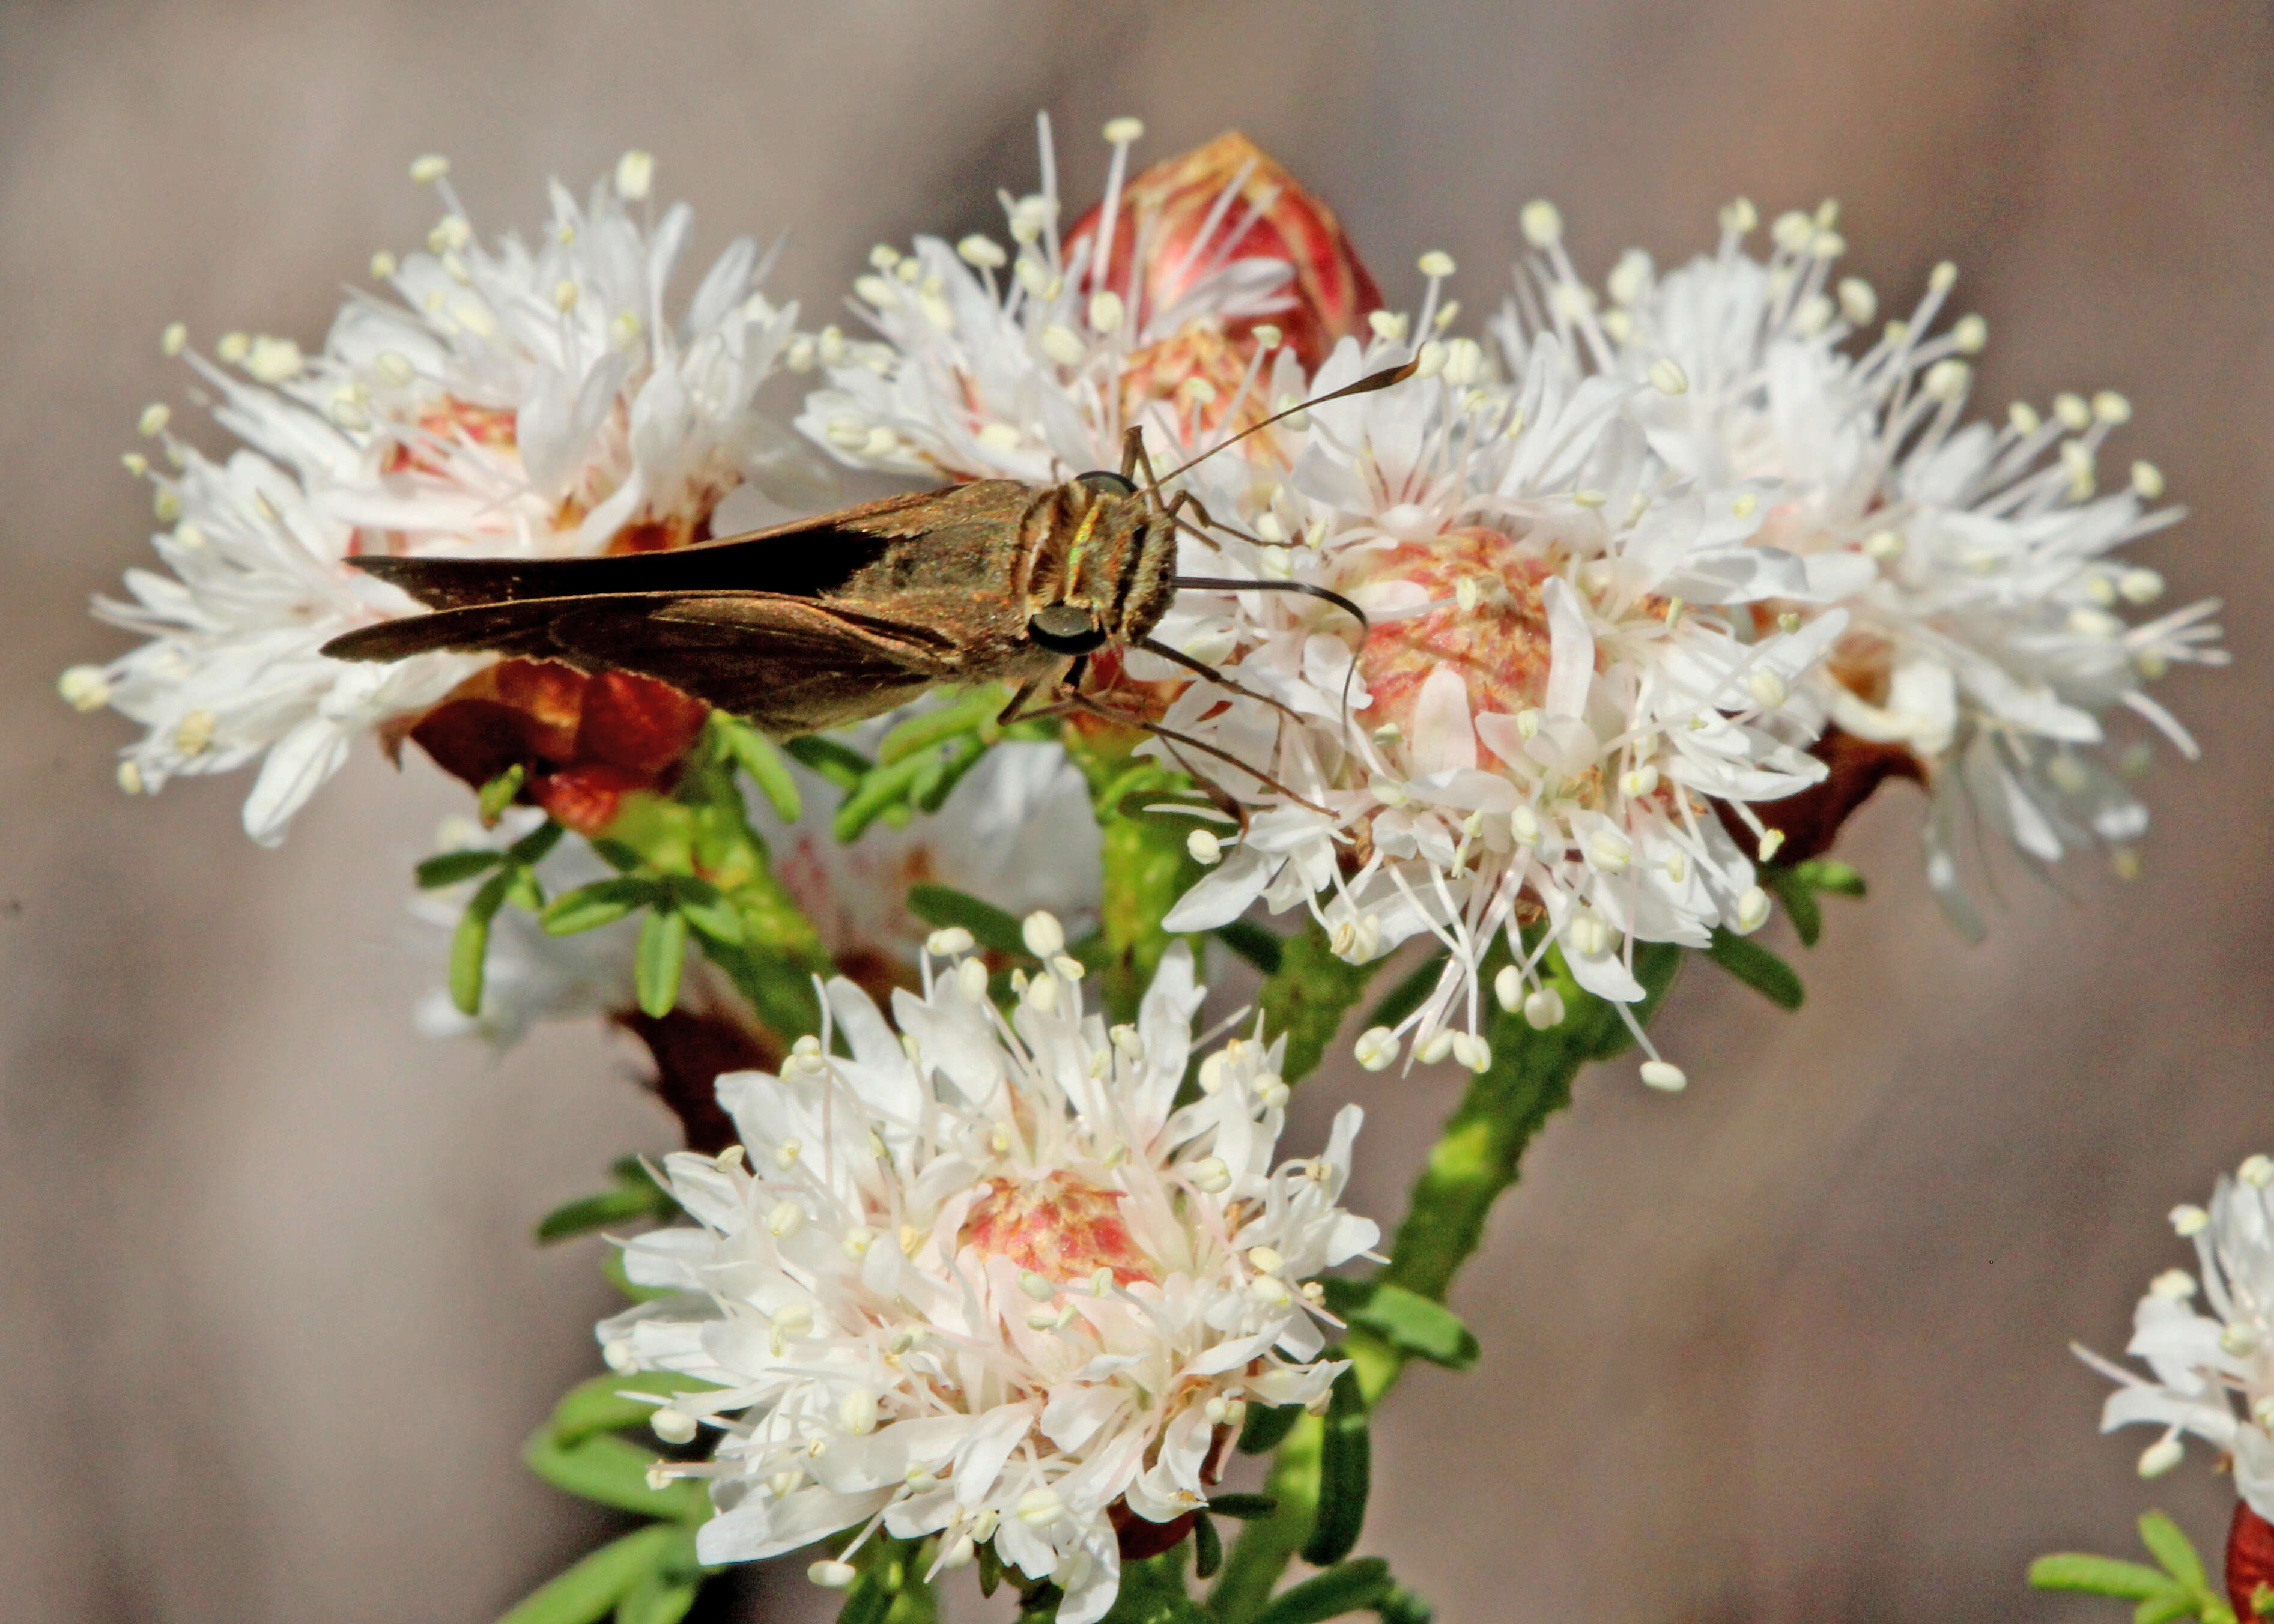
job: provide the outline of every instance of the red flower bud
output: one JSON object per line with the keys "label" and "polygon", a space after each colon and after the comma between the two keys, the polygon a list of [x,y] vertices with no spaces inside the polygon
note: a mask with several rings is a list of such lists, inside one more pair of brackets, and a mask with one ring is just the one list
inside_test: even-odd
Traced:
{"label": "red flower bud", "polygon": [[2225,1585],[2237,1618],[2248,1624],[2261,1615],[2254,1603],[2259,1590],[2274,1588],[2274,1526],[2254,1512],[2247,1502],[2238,1501],[2230,1528],[2225,1568]]}
{"label": "red flower bud", "polygon": [[519,797],[579,833],[597,834],[614,820],[624,793],[665,786],[704,725],[709,707],[665,683],[630,673],[611,671],[594,677],[548,661],[505,660],[476,673],[448,696],[394,734],[413,740],[443,769],[478,788],[518,764],[527,774]]}
{"label": "red flower bud", "polygon": [[[1382,296],[1329,207],[1243,135],[1234,131],[1185,154],[1152,165],[1126,184],[1121,195],[1105,278],[1100,285],[1138,303],[1141,320],[1171,306],[1207,274],[1235,259],[1272,259],[1294,267],[1284,309],[1230,325],[1243,353],[1253,344],[1253,327],[1262,321],[1277,326],[1306,367],[1316,368],[1340,338],[1362,332],[1367,315],[1382,306]],[[1095,207],[1071,229],[1068,249],[1096,233],[1101,210]],[[1236,182],[1239,192],[1220,214],[1216,207]],[[1133,261],[1141,246],[1142,267],[1133,273]]]}

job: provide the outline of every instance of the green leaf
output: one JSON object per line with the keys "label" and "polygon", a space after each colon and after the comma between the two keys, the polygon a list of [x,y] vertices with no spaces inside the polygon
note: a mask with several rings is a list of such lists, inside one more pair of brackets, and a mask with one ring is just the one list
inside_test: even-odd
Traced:
{"label": "green leaf", "polygon": [[1818,857],[1794,866],[1795,874],[1812,889],[1853,898],[1863,898],[1866,894],[1866,883],[1858,871],[1846,862]]}
{"label": "green leaf", "polygon": [[2054,1553],[2040,1557],[2029,1565],[2027,1580],[2033,1588],[2086,1592],[2140,1600],[2176,1590],[2174,1583],[2165,1573],[2141,1563],[2088,1553]]}
{"label": "green leaf", "polygon": [[1457,1315],[1441,1304],[1391,1282],[1383,1282],[1374,1289],[1365,1304],[1349,1315],[1351,1322],[1372,1328],[1403,1352],[1456,1370],[1467,1370],[1476,1363],[1480,1352],[1479,1342]]}
{"label": "green leaf", "polygon": [[850,791],[874,765],[866,756],[836,741],[817,734],[808,734],[785,741],[780,748],[790,756],[842,789]]}
{"label": "green leaf", "polygon": [[969,932],[980,946],[997,952],[1032,959],[1024,944],[1021,921],[1009,914],[965,892],[937,884],[922,883],[910,885],[906,903],[911,914],[937,928],[960,927]]}
{"label": "green leaf", "polygon": [[659,899],[663,892],[656,882],[641,877],[624,876],[595,882],[568,891],[553,899],[540,916],[540,926],[546,933],[558,936],[576,934],[606,925]]}
{"label": "green leaf", "polygon": [[937,753],[926,753],[874,769],[863,776],[849,791],[834,815],[832,831],[840,843],[851,843],[872,823],[892,809],[906,807],[925,786],[924,780],[939,773],[940,764]]}
{"label": "green leaf", "polygon": [[674,1289],[666,1287],[651,1288],[634,1284],[629,1279],[624,1267],[624,1253],[621,1248],[611,1246],[604,1251],[600,1262],[600,1273],[625,1297],[633,1302],[648,1302],[676,1295]]}
{"label": "green leaf", "polygon": [[1365,1026],[1394,1026],[1421,1006],[1440,981],[1449,955],[1441,951],[1427,959],[1387,993],[1366,1017]]}
{"label": "green leaf", "polygon": [[591,1624],[608,1613],[621,1598],[659,1570],[685,1539],[683,1530],[670,1524],[656,1524],[636,1530],[591,1553],[531,1594],[500,1619],[497,1624]]}
{"label": "green leaf", "polygon": [[675,1624],[690,1610],[704,1581],[699,1575],[692,1577],[655,1573],[639,1582],[616,1605],[614,1624]]}
{"label": "green leaf", "polygon": [[910,717],[889,730],[878,744],[877,762],[880,766],[890,765],[955,737],[990,731],[995,719],[1008,703],[1009,692],[998,684],[974,689],[954,703]]}
{"label": "green leaf", "polygon": [[505,861],[504,853],[488,849],[470,849],[442,853],[420,861],[415,870],[416,883],[421,890],[433,890],[457,884],[489,871]]}
{"label": "green leaf", "polygon": [[1212,1579],[1221,1568],[1224,1555],[1222,1541],[1212,1519],[1205,1511],[1196,1516],[1193,1525],[1195,1553],[1194,1574],[1201,1580]]}
{"label": "green leaf", "polygon": [[1274,1496],[1260,1493],[1225,1493],[1212,1496],[1207,1504],[1209,1512],[1241,1521],[1246,1521],[1270,1516],[1276,1511],[1278,1503]]}
{"label": "green leaf", "polygon": [[1321,1568],[1340,1561],[1354,1548],[1362,1528],[1370,1484],[1370,1438],[1367,1409],[1355,1371],[1347,1368],[1336,1379],[1324,1423],[1318,1510],[1310,1535],[1301,1550],[1305,1560]]}
{"label": "green leaf", "polygon": [[536,1238],[541,1244],[610,1227],[636,1222],[647,1219],[664,1220],[673,1216],[677,1205],[660,1192],[621,1188],[572,1200],[552,1210],[537,1225]]}
{"label": "green leaf", "polygon": [[1268,976],[1279,972],[1284,956],[1281,939],[1273,932],[1249,921],[1235,921],[1215,929],[1213,934],[1239,957]]}
{"label": "green leaf", "polygon": [[2171,1575],[2193,1590],[2207,1590],[2210,1587],[2203,1564],[2186,1534],[2166,1515],[2152,1510],[2141,1516],[2138,1526],[2143,1544]]}
{"label": "green leaf", "polygon": [[647,1486],[646,1473],[660,1456],[606,1432],[595,1434],[566,1447],[554,1440],[549,1424],[531,1437],[524,1447],[523,1461],[537,1476],[556,1487],[584,1499],[655,1518],[696,1522],[707,1521],[711,1509],[709,1499],[698,1484],[682,1478],[657,1490]]}
{"label": "green leaf", "polygon": [[643,919],[635,956],[635,989],[640,1010],[655,1019],[668,1014],[677,1001],[687,944],[688,927],[686,917],[676,909],[651,910]]}
{"label": "green leaf", "polygon": [[1736,935],[1720,926],[1714,927],[1706,955],[1736,978],[1785,1010],[1797,1010],[1803,1001],[1804,990],[1799,976],[1781,958],[1749,937]]}
{"label": "green leaf", "polygon": [[1253,1624],[1323,1624],[1327,1620],[1376,1606],[1395,1590],[1387,1562],[1377,1557],[1343,1562],[1277,1595],[1256,1617]]}
{"label": "green leaf", "polygon": [[1269,1406],[1251,1402],[1246,1410],[1239,1447],[1242,1454],[1264,1455],[1273,1452],[1306,1414],[1302,1405]]}
{"label": "green leaf", "polygon": [[917,790],[915,805],[927,815],[937,813],[967,775],[983,759],[988,747],[976,736],[968,735],[950,745],[936,778],[926,786]]}
{"label": "green leaf", "polygon": [[2176,1620],[2198,1617],[2201,1612],[2200,1599],[2182,1589],[2176,1588],[2170,1591],[2142,1601],[2134,1609],[2134,1624],[2173,1624]]}
{"label": "green leaf", "polygon": [[784,823],[795,823],[802,814],[802,798],[795,781],[780,753],[762,732],[742,719],[715,710],[711,720],[726,754],[753,781]]}
{"label": "green leaf", "polygon": [[553,850],[566,832],[563,826],[549,820],[508,846],[507,854],[511,861],[524,865],[533,865],[540,861]]}
{"label": "green leaf", "polygon": [[570,1449],[591,1436],[646,1425],[658,1406],[639,1399],[620,1396],[627,1393],[642,1393],[667,1397],[673,1394],[710,1391],[715,1385],[695,1378],[667,1372],[619,1373],[612,1372],[586,1380],[569,1389],[557,1403],[547,1423],[554,1444]]}
{"label": "green leaf", "polygon": [[1777,895],[1803,947],[1813,947],[1821,936],[1823,913],[1815,891],[1791,868],[1765,864],[1758,871],[1764,883]]}
{"label": "green leaf", "polygon": [[454,1004],[463,1013],[472,1018],[479,1014],[485,978],[486,960],[491,922],[505,898],[508,876],[502,872],[493,875],[473,895],[454,933],[449,961],[448,985]]}
{"label": "green leaf", "polygon": [[745,939],[744,923],[740,914],[719,888],[698,877],[683,876],[671,882],[670,891],[676,911],[685,916],[690,924],[712,940],[736,946]]}
{"label": "green leaf", "polygon": [[1419,1595],[1404,1586],[1394,1586],[1389,1594],[1373,1605],[1383,1624],[1432,1624],[1434,1615],[1433,1607]]}
{"label": "green leaf", "polygon": [[523,764],[516,763],[484,785],[478,793],[478,808],[480,819],[485,827],[493,827],[517,796],[526,779],[527,771]]}

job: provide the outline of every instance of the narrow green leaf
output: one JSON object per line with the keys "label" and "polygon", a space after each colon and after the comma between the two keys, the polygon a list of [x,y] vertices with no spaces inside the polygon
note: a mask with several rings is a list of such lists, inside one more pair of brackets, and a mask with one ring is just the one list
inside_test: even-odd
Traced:
{"label": "narrow green leaf", "polygon": [[2152,1510],[2141,1516],[2138,1525],[2142,1543],[2172,1575],[2191,1590],[2204,1590],[2210,1587],[2202,1561],[2185,1533],[2166,1515]]}
{"label": "narrow green leaf", "polygon": [[937,813],[962,780],[986,756],[987,747],[977,735],[967,735],[949,745],[936,778],[915,794],[915,806],[928,815]]}
{"label": "narrow green leaf", "polygon": [[712,721],[727,757],[749,777],[784,823],[794,823],[802,814],[802,798],[796,783],[780,753],[761,731],[742,719],[714,711]]}
{"label": "narrow green leaf", "polygon": [[2138,1600],[2176,1590],[2173,1581],[2164,1572],[2140,1563],[2087,1553],[2052,1553],[2037,1559],[2029,1566],[2028,1581],[2033,1588],[2079,1591]]}
{"label": "narrow green leaf", "polygon": [[536,1229],[536,1238],[541,1244],[610,1227],[670,1217],[676,1212],[676,1204],[659,1192],[621,1188],[572,1200],[553,1209],[540,1221]]}
{"label": "narrow green leaf", "polygon": [[553,850],[566,832],[563,826],[549,820],[512,844],[508,849],[508,856],[518,864],[533,865],[540,861]]}
{"label": "narrow green leaf", "polygon": [[1441,978],[1449,955],[1441,951],[1427,959],[1385,995],[1365,1019],[1365,1026],[1394,1026],[1422,1004]]}
{"label": "narrow green leaf", "polygon": [[1276,1511],[1278,1503],[1274,1496],[1260,1493],[1224,1493],[1212,1496],[1208,1504],[1209,1512],[1241,1521],[1247,1521],[1269,1516]]}
{"label": "narrow green leaf", "polygon": [[714,886],[697,878],[686,877],[674,880],[671,887],[676,912],[684,916],[689,923],[713,941],[737,946],[744,941],[746,934],[743,919],[728,898]]}
{"label": "narrow green leaf", "polygon": [[1205,1511],[1196,1516],[1193,1526],[1195,1553],[1194,1574],[1201,1580],[1212,1579],[1221,1568],[1224,1555],[1222,1541],[1212,1519]]}
{"label": "narrow green leaf", "polygon": [[592,852],[621,873],[628,874],[642,866],[643,858],[637,849],[625,841],[608,837],[596,837],[587,841]]}
{"label": "narrow green leaf", "polygon": [[646,1472],[659,1456],[606,1432],[589,1436],[570,1447],[554,1441],[549,1425],[533,1435],[523,1447],[523,1461],[534,1473],[546,1482],[580,1498],[659,1519],[703,1521],[711,1514],[708,1497],[697,1484],[682,1478],[657,1490],[647,1486]]}
{"label": "narrow green leaf", "polygon": [[570,1449],[594,1435],[645,1425],[658,1406],[642,1400],[620,1396],[627,1393],[661,1395],[712,1390],[713,1384],[674,1372],[654,1372],[623,1374],[611,1372],[586,1380],[569,1389],[557,1403],[547,1423],[554,1444]]}
{"label": "narrow green leaf", "polygon": [[1822,911],[1815,888],[1809,884],[1794,868],[1771,864],[1762,866],[1758,872],[1764,884],[1775,893],[1803,947],[1814,947],[1822,932]]}
{"label": "narrow green leaf", "polygon": [[616,1605],[614,1624],[675,1624],[690,1610],[703,1582],[700,1576],[689,1577],[657,1572],[638,1582]]}
{"label": "narrow green leaf", "polygon": [[836,741],[817,734],[808,734],[788,740],[780,745],[784,752],[820,776],[849,792],[874,766],[868,757]]}
{"label": "narrow green leaf", "polygon": [[689,932],[687,918],[675,909],[657,908],[648,913],[642,921],[635,959],[635,989],[640,1009],[655,1019],[668,1014],[677,1001]]}
{"label": "narrow green leaf", "polygon": [[484,986],[486,952],[492,921],[502,902],[506,890],[506,874],[493,874],[473,895],[454,933],[449,962],[449,989],[454,1004],[463,1013],[471,1017],[479,1013]]}
{"label": "narrow green leaf", "polygon": [[423,890],[440,889],[463,883],[499,866],[505,859],[503,853],[486,848],[445,852],[418,862],[414,873],[417,885]]}
{"label": "narrow green leaf", "polygon": [[2199,1599],[2183,1589],[2175,1589],[2171,1591],[2144,1599],[2135,1605],[2133,1615],[2134,1624],[2174,1624],[2177,1620],[2197,1617],[2200,1611]]}
{"label": "narrow green leaf", "polygon": [[1318,1509],[1312,1530],[1301,1551],[1305,1560],[1322,1568],[1341,1561],[1354,1548],[1362,1528],[1370,1484],[1370,1438],[1367,1409],[1354,1370],[1345,1369],[1335,1382],[1324,1424]]}
{"label": "narrow green leaf", "polygon": [[894,808],[905,807],[919,791],[924,778],[939,771],[937,754],[923,754],[871,770],[852,786],[837,810],[832,822],[832,833],[841,844],[856,839],[870,823]]}
{"label": "narrow green leaf", "polygon": [[485,827],[493,827],[518,794],[526,779],[527,772],[524,764],[516,763],[483,786],[478,793],[478,808],[480,819]]}
{"label": "narrow green leaf", "polygon": [[1781,958],[1749,937],[1738,936],[1717,925],[1706,951],[1707,956],[1742,981],[1787,1011],[1798,1009],[1803,1001],[1804,990],[1799,976]]}
{"label": "narrow green leaf", "polygon": [[1377,1606],[1395,1589],[1386,1561],[1377,1557],[1343,1562],[1277,1595],[1256,1617],[1253,1624],[1315,1624]]}
{"label": "narrow green leaf", "polygon": [[660,887],[652,880],[628,876],[594,882],[570,891],[553,899],[540,916],[540,927],[548,934],[559,936],[581,933],[613,922],[660,898]]}
{"label": "narrow green leaf", "polygon": [[1384,1624],[1431,1624],[1434,1617],[1434,1608],[1418,1594],[1402,1585],[1394,1586],[1388,1595],[1372,1605]]}
{"label": "narrow green leaf", "polygon": [[1238,956],[1268,976],[1279,972],[1284,956],[1281,939],[1274,933],[1250,921],[1235,921],[1216,929],[1213,934]]}
{"label": "narrow green leaf", "polygon": [[497,1624],[591,1624],[608,1613],[624,1595],[658,1570],[683,1536],[680,1528],[667,1524],[657,1524],[637,1530],[591,1553],[546,1583],[502,1616]]}
{"label": "narrow green leaf", "polygon": [[879,742],[877,759],[879,766],[889,765],[917,754],[933,745],[985,728],[991,724],[1008,702],[1008,692],[998,684],[973,690],[955,703],[908,718],[891,729]]}
{"label": "narrow green leaf", "polygon": [[1391,1282],[1382,1282],[1363,1306],[1349,1316],[1351,1322],[1374,1329],[1401,1351],[1455,1370],[1467,1370],[1474,1365],[1480,1352],[1479,1342],[1457,1315],[1439,1303]]}
{"label": "narrow green leaf", "polygon": [[1866,894],[1866,883],[1858,871],[1848,863],[1819,857],[1795,865],[1795,873],[1813,889],[1854,898],[1863,898]]}
{"label": "narrow green leaf", "polygon": [[1306,1414],[1301,1405],[1269,1406],[1259,1403],[1249,1403],[1238,1447],[1244,1455],[1266,1455],[1273,1452]]}
{"label": "narrow green leaf", "polygon": [[921,883],[909,886],[906,906],[919,918],[937,928],[960,927],[969,932],[980,946],[991,951],[1030,959],[1023,939],[1021,921],[1011,914],[967,893],[937,884]]}

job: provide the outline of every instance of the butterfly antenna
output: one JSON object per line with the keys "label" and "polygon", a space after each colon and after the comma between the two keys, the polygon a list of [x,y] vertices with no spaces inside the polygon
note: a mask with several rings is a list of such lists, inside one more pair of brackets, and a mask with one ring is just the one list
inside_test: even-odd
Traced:
{"label": "butterfly antenna", "polygon": [[1412,376],[1419,365],[1419,359],[1369,375],[1352,384],[1285,408],[1233,435],[1154,481],[1156,485],[1175,479],[1203,462],[1265,428],[1312,408],[1339,399],[1389,387]]}
{"label": "butterfly antenna", "polygon": [[1215,757],[1252,777],[1269,788],[1312,810],[1332,817],[1331,812],[1249,763],[1214,745],[1139,716],[1120,712],[1099,703],[1086,695],[1073,694],[1065,703],[1120,726],[1133,726],[1168,741],[1173,741]]}

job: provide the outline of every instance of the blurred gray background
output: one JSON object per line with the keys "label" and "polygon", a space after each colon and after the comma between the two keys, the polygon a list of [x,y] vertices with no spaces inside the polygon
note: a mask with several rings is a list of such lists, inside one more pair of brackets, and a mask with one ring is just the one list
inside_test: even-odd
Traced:
{"label": "blurred gray background", "polygon": [[[407,160],[443,150],[483,231],[535,222],[547,174],[582,184],[635,144],[659,154],[660,192],[697,205],[700,259],[740,229],[794,233],[772,288],[829,309],[871,241],[985,224],[995,187],[1030,185],[1034,109],[1058,117],[1071,199],[1096,185],[1104,117],[1141,114],[1151,158],[1240,125],[1333,202],[1397,303],[1422,248],[1450,250],[1471,311],[1497,304],[1521,203],[1551,194],[1593,274],[1630,240],[1675,259],[1709,241],[1714,207],[1742,190],[1769,211],[1838,194],[1855,264],[1899,310],[1946,254],[1993,332],[1979,402],[2112,385],[2138,408],[2118,454],[2157,461],[2193,518],[2142,551],[2182,598],[2222,592],[2236,667],[2159,689],[2201,734],[2206,760],[2159,774],[2145,876],[2127,886],[2079,861],[2057,895],[2008,869],[1990,944],[1969,951],[1942,927],[1917,876],[1915,794],[1899,786],[1850,834],[1874,897],[1834,913],[1796,1018],[1707,973],[1683,983],[1663,1027],[1696,1082],[1670,1101],[1607,1070],[1544,1138],[1456,1299],[1488,1350],[1473,1375],[1419,1374],[1383,1417],[1367,1540],[1455,1620],[2107,1620],[2117,1609],[2025,1591],[2025,1559],[2055,1545],[2129,1551],[2131,1518],[2157,1503],[2215,1546],[2231,1500],[2198,1446],[2178,1475],[2144,1488],[2132,1472],[2144,1435],[2094,1436],[2103,1384],[2065,1353],[2072,1336],[2115,1352],[2146,1277],[2183,1259],[2160,1217],[2249,1150],[2271,1147],[2267,522],[2274,490],[2274,33],[2264,7],[2202,0],[2083,4],[49,4],[11,0],[0,11],[0,530],[4,546],[0,1079],[0,1608],[14,1621],[487,1619],[601,1531],[517,1466],[515,1448],[560,1388],[593,1367],[587,1325],[606,1302],[591,1244],[538,1253],[528,1226],[627,1147],[666,1147],[666,1124],[592,1030],[553,1030],[503,1060],[414,1037],[408,1011],[429,977],[402,910],[409,865],[459,792],[364,754],[270,853],[239,832],[243,777],[129,801],[110,783],[119,720],[73,716],[52,694],[58,668],[121,647],[82,607],[147,553],[146,495],[117,467],[142,403],[182,394],[154,340],[167,320],[320,338],[342,284],[431,223]],[[1357,1207],[1392,1216],[1449,1087],[1336,1075],[1311,1091],[1304,1136],[1344,1096],[1373,1110]],[[795,1577],[741,1592],[749,1616],[804,1617],[818,1599]]]}

